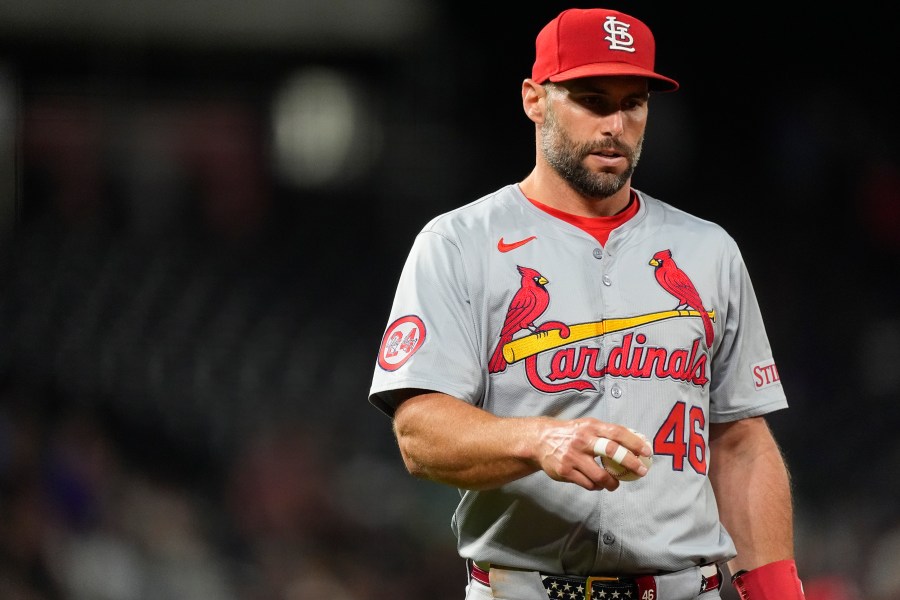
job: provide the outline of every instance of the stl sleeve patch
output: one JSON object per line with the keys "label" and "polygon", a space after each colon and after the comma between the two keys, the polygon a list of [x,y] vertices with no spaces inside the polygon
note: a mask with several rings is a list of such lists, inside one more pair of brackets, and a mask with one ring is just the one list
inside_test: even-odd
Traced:
{"label": "stl sleeve patch", "polygon": [[426,329],[422,320],[417,315],[407,315],[397,319],[388,326],[382,341],[377,362],[381,368],[388,371],[394,371],[400,368],[424,343],[426,334]]}
{"label": "stl sleeve patch", "polygon": [[751,365],[751,371],[755,389],[758,390],[764,389],[780,383],[780,377],[773,358],[769,358]]}

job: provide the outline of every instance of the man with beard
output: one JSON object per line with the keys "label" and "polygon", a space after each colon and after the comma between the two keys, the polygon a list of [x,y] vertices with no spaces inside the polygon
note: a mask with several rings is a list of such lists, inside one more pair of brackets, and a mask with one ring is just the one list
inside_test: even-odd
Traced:
{"label": "man with beard", "polygon": [[793,557],[792,506],[788,471],[764,415],[788,407],[750,279],[735,241],[720,226],[695,217],[631,186],[641,152],[652,93],[676,91],[678,83],[654,70],[655,41],[647,25],[630,15],[607,9],[571,9],[560,14],[537,34],[535,66],[521,88],[524,112],[535,126],[535,168],[522,180],[430,221],[416,238],[400,278],[375,368],[369,401],[391,418],[403,461],[412,475],[459,488],[460,500],[451,524],[470,572],[465,598],[524,600],[599,598],[654,600],[716,600],[726,571],[744,600],[802,600],[803,592]]}

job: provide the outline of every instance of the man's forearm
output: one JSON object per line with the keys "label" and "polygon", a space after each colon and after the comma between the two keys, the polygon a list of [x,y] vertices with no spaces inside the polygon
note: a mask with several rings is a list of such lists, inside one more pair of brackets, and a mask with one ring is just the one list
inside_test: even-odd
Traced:
{"label": "man's forearm", "polygon": [[[500,419],[480,409],[443,394],[427,393],[406,400],[399,406],[394,416],[394,427],[403,460],[409,472],[415,476],[466,489],[490,489],[520,478],[538,470],[538,466],[529,460],[522,440],[528,438],[530,429],[537,431],[538,419]],[[510,430],[511,426],[517,428],[514,436]]]}
{"label": "man's forearm", "polygon": [[605,445],[602,451],[611,456],[624,449],[621,463],[628,469],[645,475],[648,471],[637,455],[649,456],[653,452],[645,440],[626,427],[589,417],[565,420],[541,416],[529,417],[499,417],[445,394],[415,391],[401,402],[394,414],[394,427],[402,457],[410,474],[465,489],[479,490],[495,488],[541,470],[554,480],[576,484],[589,490],[616,490],[620,482],[598,463],[596,446],[602,439]]}
{"label": "man's forearm", "polygon": [[793,558],[793,525],[791,492],[789,475],[780,451],[763,418],[757,418],[716,426],[710,442],[711,460],[710,478],[716,495],[721,520],[733,539],[737,550],[737,556],[727,564],[732,574],[742,570],[749,570],[775,561]]}

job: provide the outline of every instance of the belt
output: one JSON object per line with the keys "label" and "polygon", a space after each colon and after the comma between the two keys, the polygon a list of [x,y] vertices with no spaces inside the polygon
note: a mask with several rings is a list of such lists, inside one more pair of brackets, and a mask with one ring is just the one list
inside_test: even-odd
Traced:
{"label": "belt", "polygon": [[[630,577],[591,576],[587,577],[565,576],[541,574],[542,582],[550,600],[605,600],[615,598],[629,598],[636,599],[641,598],[642,580],[653,580],[653,576]],[[701,566],[701,583],[700,594],[719,589],[722,583],[722,573],[715,564]],[[472,562],[471,577],[486,586],[490,586],[490,573]]]}

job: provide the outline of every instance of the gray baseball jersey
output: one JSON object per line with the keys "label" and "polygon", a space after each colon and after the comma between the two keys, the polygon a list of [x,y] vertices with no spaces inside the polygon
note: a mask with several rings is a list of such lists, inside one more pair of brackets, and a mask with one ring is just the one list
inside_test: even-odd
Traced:
{"label": "gray baseball jersey", "polygon": [[709,424],[761,415],[787,406],[751,281],[736,242],[721,227],[639,192],[638,214],[611,232],[605,247],[584,231],[535,207],[514,184],[430,221],[418,235],[404,266],[378,358],[368,400],[390,416],[396,405],[392,392],[406,387],[440,391],[503,417],[544,415],[566,419],[588,416],[633,428],[647,436],[654,449],[653,467],[643,479],[622,484],[615,492],[589,491],[538,472],[491,491],[460,490],[461,499],[451,522],[462,558],[552,573],[644,573],[673,570],[731,558],[736,550],[720,522],[709,478]]}

